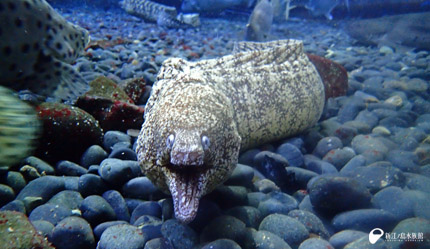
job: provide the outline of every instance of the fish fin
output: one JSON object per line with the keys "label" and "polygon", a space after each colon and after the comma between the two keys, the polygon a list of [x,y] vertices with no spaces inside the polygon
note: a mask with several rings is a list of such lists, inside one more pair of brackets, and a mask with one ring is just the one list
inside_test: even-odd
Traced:
{"label": "fish fin", "polygon": [[0,165],[9,167],[17,163],[25,157],[31,155],[31,153],[36,146],[36,141],[41,131],[41,124],[34,109],[29,105],[19,99],[13,91],[0,85],[0,125],[1,129],[0,136]]}
{"label": "fish fin", "polygon": [[64,102],[72,103],[80,96],[86,92],[89,88],[88,84],[84,78],[70,65],[50,56],[46,56],[40,55],[38,61],[34,66],[35,71],[34,75],[27,77],[18,82],[14,82],[14,89],[20,90],[21,89],[27,89],[35,93],[48,97],[50,101],[61,102],[66,101]]}

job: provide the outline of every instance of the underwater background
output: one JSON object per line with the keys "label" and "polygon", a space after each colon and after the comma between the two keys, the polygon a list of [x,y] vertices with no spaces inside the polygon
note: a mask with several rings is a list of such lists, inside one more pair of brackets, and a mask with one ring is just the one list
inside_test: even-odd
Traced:
{"label": "underwater background", "polygon": [[[418,0],[214,0],[153,1],[141,0],[0,0],[0,248],[272,248],[430,248],[430,1]],[[162,64],[168,58],[177,57],[190,61],[210,59],[231,54],[237,41],[263,41],[302,39],[305,52],[317,69],[326,86],[326,101],[323,113],[318,123],[300,134],[241,152],[237,166],[227,181],[202,198],[196,218],[188,225],[175,220],[172,198],[158,189],[141,171],[136,152],[137,135],[144,121],[145,105]]]}

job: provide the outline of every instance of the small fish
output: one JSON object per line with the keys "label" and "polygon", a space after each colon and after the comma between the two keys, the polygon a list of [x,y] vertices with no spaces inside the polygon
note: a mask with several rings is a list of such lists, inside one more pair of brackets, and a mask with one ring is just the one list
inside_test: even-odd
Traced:
{"label": "small fish", "polygon": [[0,84],[16,90],[27,89],[38,94],[52,97],[56,100],[73,100],[87,90],[87,82],[74,69],[70,64],[82,53],[89,42],[89,35],[88,31],[67,21],[44,0],[1,0],[0,5]]}
{"label": "small fish", "polygon": [[267,0],[261,0],[255,7],[246,26],[245,40],[250,41],[263,41],[267,40],[268,34],[270,30],[273,19],[273,10],[272,3]]}
{"label": "small fish", "polygon": [[35,141],[40,133],[41,124],[37,117],[35,110],[30,106],[16,97],[14,92],[7,88],[0,86],[0,166],[5,166],[9,167],[20,161],[20,160],[29,155],[34,148]]}
{"label": "small fish", "polygon": [[[309,1],[305,6],[306,9],[310,10],[313,15],[315,16],[319,16],[324,15],[328,20],[332,20],[333,18],[331,14],[331,12],[334,8],[340,4],[340,0],[309,0]],[[349,2],[347,1],[348,10],[349,8]]]}

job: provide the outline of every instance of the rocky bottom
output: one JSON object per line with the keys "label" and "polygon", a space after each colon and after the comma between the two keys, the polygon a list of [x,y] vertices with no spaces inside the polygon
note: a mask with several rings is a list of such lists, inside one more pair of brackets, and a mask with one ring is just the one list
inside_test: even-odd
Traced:
{"label": "rocky bottom", "polygon": [[[308,20],[295,20],[273,26],[272,38],[281,39],[292,38],[304,40],[305,51],[327,57],[345,66],[349,75],[349,88],[346,96],[328,100],[323,116],[318,125],[301,135],[241,153],[238,165],[228,181],[202,199],[196,219],[187,226],[174,220],[172,199],[159,191],[141,172],[134,151],[136,138],[121,131],[104,129],[103,143],[91,145],[76,162],[63,160],[55,164],[43,161],[43,156],[26,158],[20,166],[0,171],[0,242],[8,248],[28,248],[36,245],[40,248],[52,248],[44,237],[57,248],[95,248],[104,249],[123,248],[322,248],[430,248],[430,104],[429,100],[430,56],[427,51],[400,53],[389,47],[362,47],[347,36],[338,23],[334,25]],[[150,87],[163,60],[173,55],[192,60],[211,58],[230,53],[234,40],[240,40],[246,20],[202,19],[202,27],[196,30],[164,30],[118,11],[109,12],[60,9],[66,18],[89,29],[94,41],[86,54],[76,62],[75,68],[91,81],[102,74],[117,81],[142,76]],[[369,232],[376,228],[383,229],[384,235],[374,244],[370,245]],[[27,215],[35,230],[29,226],[26,217],[7,211],[16,211]],[[144,99],[135,103],[144,106]]]}

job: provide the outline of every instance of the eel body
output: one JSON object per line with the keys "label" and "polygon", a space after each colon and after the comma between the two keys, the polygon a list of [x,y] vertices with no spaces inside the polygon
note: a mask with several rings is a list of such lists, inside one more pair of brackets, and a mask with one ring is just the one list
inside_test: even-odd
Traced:
{"label": "eel body", "polygon": [[183,222],[191,222],[197,213],[200,198],[228,178],[236,165],[240,151],[299,133],[315,124],[321,115],[325,100],[324,87],[318,72],[303,51],[303,43],[294,39],[263,43],[245,42],[237,43],[232,54],[220,58],[191,62],[176,58],[169,59],[164,62],[153,87],[153,91],[145,109],[145,121],[139,134],[137,150],[139,162],[144,172],[151,181],[165,192],[172,194],[176,218]]}

